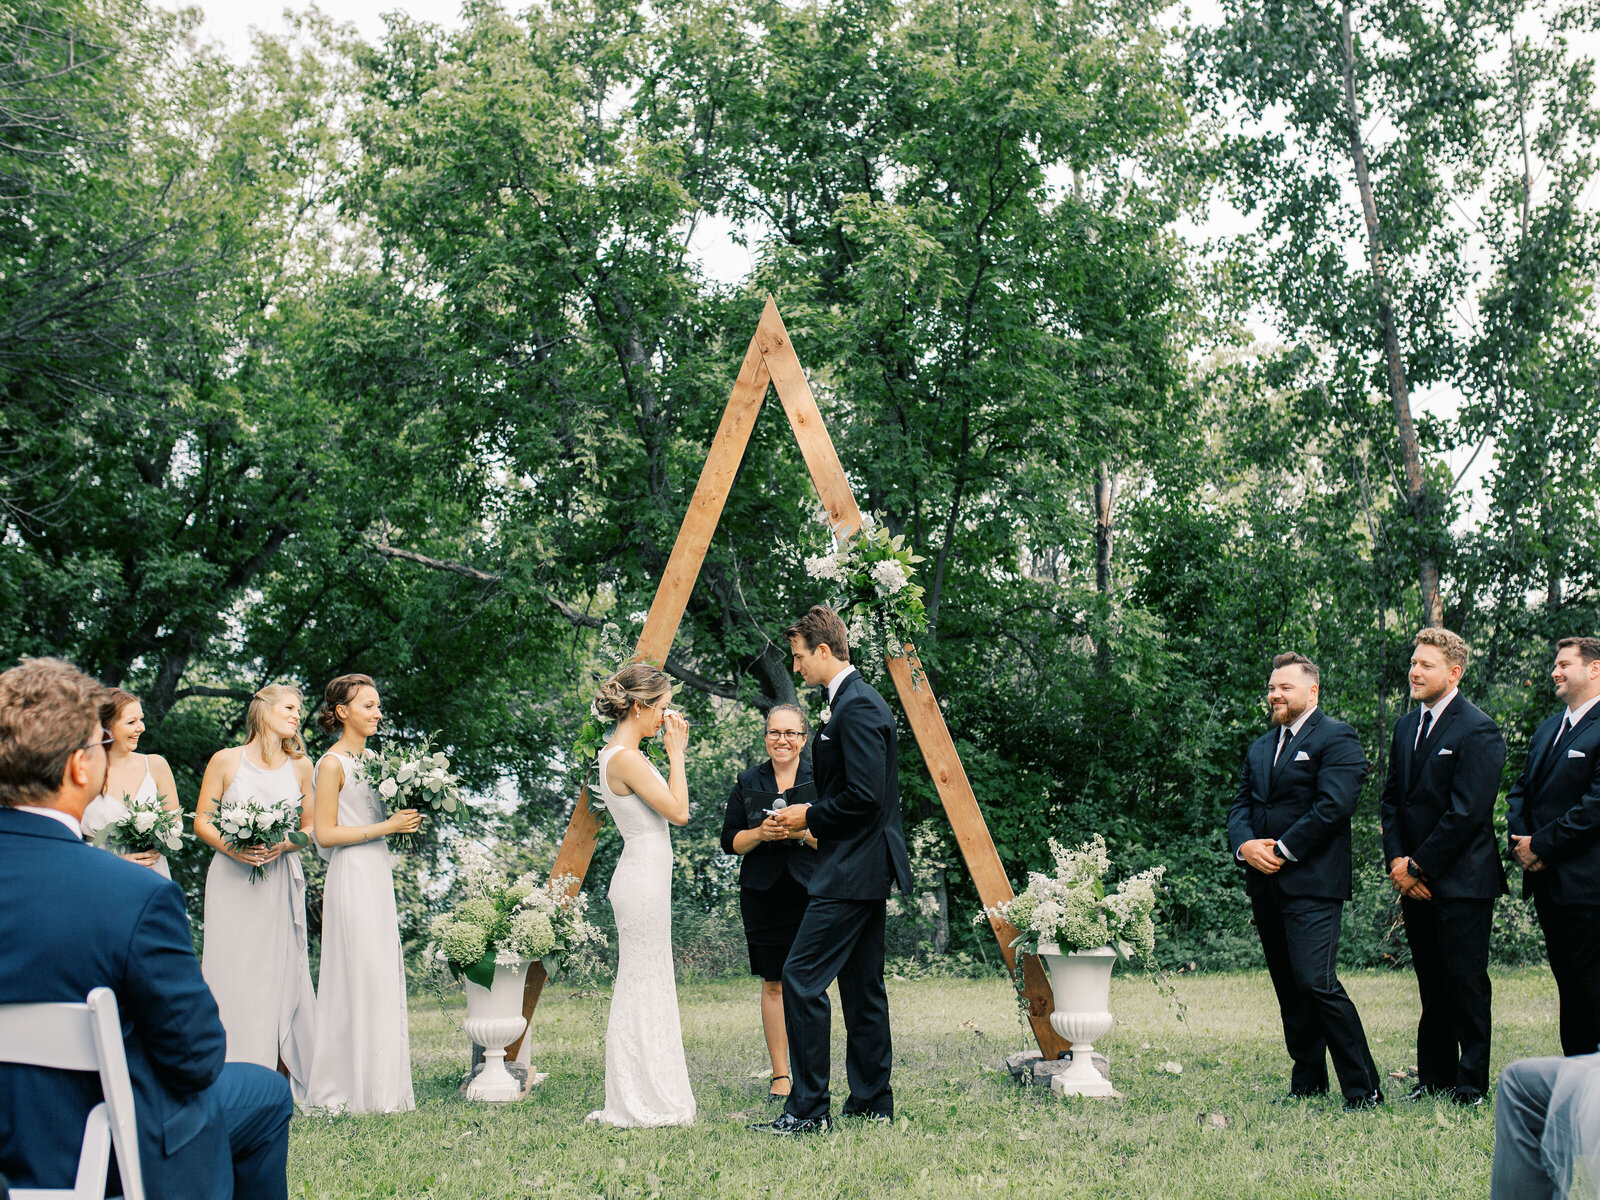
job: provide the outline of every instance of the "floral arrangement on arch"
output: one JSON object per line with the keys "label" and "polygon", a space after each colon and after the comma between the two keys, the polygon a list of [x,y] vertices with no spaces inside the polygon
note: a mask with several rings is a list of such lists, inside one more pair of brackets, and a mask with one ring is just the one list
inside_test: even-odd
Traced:
{"label": "floral arrangement on arch", "polygon": [[1112,893],[1107,891],[1103,880],[1112,865],[1102,836],[1098,834],[1070,851],[1052,838],[1049,844],[1055,867],[1053,874],[1030,872],[1027,888],[1012,900],[979,913],[974,923],[997,916],[1020,930],[1012,945],[1026,953],[1037,953],[1040,942],[1055,942],[1065,952],[1111,945],[1125,961],[1134,954],[1149,962],[1155,949],[1154,914],[1165,869],[1160,865],[1123,880]]}
{"label": "floral arrangement on arch", "polygon": [[[888,657],[903,658],[906,644],[928,628],[923,586],[916,581],[916,564],[925,560],[906,548],[904,534],[891,536],[880,515],[862,514],[862,529],[841,543],[831,553],[805,558],[805,569],[810,578],[829,583],[835,588],[834,607],[846,624],[853,661],[875,665]],[[818,520],[832,528],[830,515],[825,507],[818,512]]]}
{"label": "floral arrangement on arch", "polygon": [[555,876],[541,885],[532,871],[510,880],[478,846],[469,843],[459,856],[463,897],[432,921],[430,928],[433,943],[428,954],[435,966],[485,987],[492,986],[496,967],[543,959],[551,976],[557,975],[563,964],[587,951],[605,947],[605,933],[587,919],[588,898],[572,875]]}

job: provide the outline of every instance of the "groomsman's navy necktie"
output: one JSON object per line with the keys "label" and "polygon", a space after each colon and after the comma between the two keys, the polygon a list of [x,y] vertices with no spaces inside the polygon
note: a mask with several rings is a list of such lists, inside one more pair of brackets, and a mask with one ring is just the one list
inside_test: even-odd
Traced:
{"label": "groomsman's navy necktie", "polygon": [[1428,739],[1433,721],[1433,710],[1424,708],[1417,741],[1415,744],[1414,749],[1420,752],[1421,747]]}

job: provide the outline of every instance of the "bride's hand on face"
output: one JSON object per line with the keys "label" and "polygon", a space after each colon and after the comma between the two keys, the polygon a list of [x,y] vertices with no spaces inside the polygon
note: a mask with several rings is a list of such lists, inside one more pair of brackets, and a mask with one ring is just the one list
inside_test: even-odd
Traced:
{"label": "bride's hand on face", "polygon": [[674,710],[669,710],[664,714],[662,730],[663,743],[669,754],[681,754],[686,750],[688,739],[688,723],[681,713]]}

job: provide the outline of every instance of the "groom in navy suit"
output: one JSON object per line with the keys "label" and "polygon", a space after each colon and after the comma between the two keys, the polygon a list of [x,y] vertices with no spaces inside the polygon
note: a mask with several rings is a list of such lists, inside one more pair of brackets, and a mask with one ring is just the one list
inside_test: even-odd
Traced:
{"label": "groom in navy suit", "polygon": [[885,905],[893,885],[908,895],[913,885],[898,800],[896,725],[884,698],[850,664],[846,627],[834,610],[816,605],[785,632],[797,671],[807,684],[827,687],[829,711],[813,749],[814,778],[819,800],[782,809],[776,819],[792,831],[810,829],[818,839],[817,863],[809,884],[811,899],[783,971],[783,991],[793,1089],[778,1120],[755,1127],[781,1136],[825,1130],[830,1126],[830,982],[838,981],[847,1034],[846,1068],[850,1091],[842,1115],[878,1120],[893,1119],[892,1048],[884,973]]}
{"label": "groom in navy suit", "polygon": [[[287,1130],[293,1106],[287,1081],[265,1067],[224,1063],[225,1039],[217,1008],[196,961],[180,888],[154,872],[84,843],[78,827],[84,809],[105,783],[108,738],[99,722],[100,685],[63,661],[32,658],[0,675],[0,1003],[81,1002],[94,987],[108,986],[116,995],[136,1110],[138,1150],[146,1194],[164,1200],[279,1200],[286,1196]],[[71,1188],[87,1113],[102,1097],[97,1076],[0,1063],[0,1174],[16,1188]]]}

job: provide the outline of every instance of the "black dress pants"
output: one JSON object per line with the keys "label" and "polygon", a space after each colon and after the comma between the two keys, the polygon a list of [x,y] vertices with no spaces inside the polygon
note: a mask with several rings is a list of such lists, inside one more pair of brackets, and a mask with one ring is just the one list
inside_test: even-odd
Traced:
{"label": "black dress pants", "polygon": [[1558,989],[1560,1037],[1564,1056],[1573,1056],[1594,1053],[1600,1048],[1600,906],[1557,904],[1536,893],[1535,909],[1546,940],[1548,960]]}
{"label": "black dress pants", "polygon": [[829,1115],[831,1008],[827,988],[837,978],[846,1029],[846,1067],[850,1093],[842,1112],[893,1115],[891,1081],[892,1045],[884,977],[885,901],[812,897],[783,971],[783,996],[792,1080],[785,1111],[798,1119],[813,1119]]}
{"label": "black dress pants", "polygon": [[1488,899],[1401,900],[1406,933],[1419,986],[1421,1009],[1417,1038],[1418,1079],[1424,1087],[1443,1090],[1464,1087],[1488,1093],[1491,1022],[1491,987],[1487,967],[1494,900]]}
{"label": "black dress pants", "polygon": [[1379,1088],[1379,1079],[1357,1010],[1336,976],[1335,967],[1342,917],[1343,901],[1310,897],[1288,897],[1269,891],[1251,900],[1268,970],[1279,1002],[1287,1049],[1293,1061],[1290,1091],[1304,1095],[1328,1090],[1327,1059],[1331,1055],[1342,1093],[1349,1099],[1367,1095]]}

